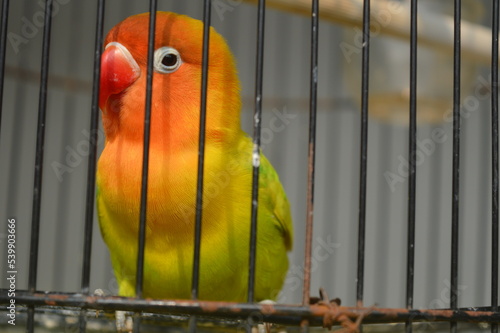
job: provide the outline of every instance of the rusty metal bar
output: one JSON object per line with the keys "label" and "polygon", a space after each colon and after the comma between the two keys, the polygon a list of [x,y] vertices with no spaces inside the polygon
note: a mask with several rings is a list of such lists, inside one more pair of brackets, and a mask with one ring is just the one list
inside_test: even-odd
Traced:
{"label": "rusty metal bar", "polygon": [[[500,312],[492,312],[490,308],[444,309],[436,310],[426,309],[420,310],[399,308],[353,307],[318,305],[292,305],[222,302],[187,300],[149,300],[114,296],[110,297],[90,296],[79,294],[47,293],[40,292],[32,294],[27,291],[16,291],[16,305],[45,306],[59,306],[113,311],[117,310],[146,312],[162,314],[179,314],[202,315],[214,317],[243,319],[260,314],[263,321],[294,325],[299,325],[302,319],[308,319],[311,326],[321,326],[325,315],[336,318],[341,314],[353,319],[363,314],[363,323],[379,323],[415,321],[452,321],[500,323]],[[0,304],[6,305],[10,300],[5,289],[0,289]],[[4,305],[0,310],[7,310]]]}
{"label": "rusty metal bar", "polygon": [[318,62],[318,40],[319,18],[318,9],[319,7],[318,0],[313,0],[311,11],[311,47],[310,80],[309,131],[308,166],[307,201],[305,253],[303,292],[303,296],[302,301],[304,305],[309,304],[310,294],[311,264],[312,252],[311,254],[312,242],[313,224],[314,202],[315,150],[316,152],[316,125],[317,103]]}
{"label": "rusty metal bar", "polygon": [[[310,302],[311,271],[312,259],[312,245],[313,225],[314,203],[315,169],[317,117],[318,66],[319,26],[319,0],[312,0],[311,5],[311,31],[310,76],[310,99],[309,108],[308,169],[306,204],[306,233],[305,238],[303,292],[302,297],[302,304],[306,307]],[[301,332],[308,332],[310,324],[305,318],[300,322]]]}

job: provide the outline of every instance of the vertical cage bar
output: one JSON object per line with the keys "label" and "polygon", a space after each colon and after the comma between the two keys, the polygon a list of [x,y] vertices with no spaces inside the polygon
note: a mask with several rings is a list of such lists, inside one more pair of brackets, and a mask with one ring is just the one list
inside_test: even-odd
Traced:
{"label": "vertical cage bar", "polygon": [[[143,294],[144,266],[144,256],[146,237],[147,203],[149,164],[150,132],[150,127],[152,108],[152,90],[153,72],[154,54],[155,34],[156,22],[157,0],[150,0],[149,16],[148,39],[147,69],[146,86],[145,112],[144,125],[143,158],[142,168],[141,191],[140,211],[139,222],[138,249],[137,257],[136,280],[135,292],[137,298],[141,298]],[[133,333],[139,333],[140,329],[140,317],[137,312],[134,318]]]}
{"label": "vertical cage bar", "polygon": [[103,44],[103,34],[104,18],[105,0],[99,0],[97,6],[97,20],[95,40],[94,66],[93,71],[93,83],[89,145],[89,155],[87,177],[87,187],[85,213],[84,246],[83,253],[82,277],[81,286],[82,293],[88,294],[89,290],[92,238],[94,211],[95,189],[97,153],[98,135],[99,109],[98,103],[99,99],[100,81],[100,67]]}
{"label": "vertical cage bar", "polygon": [[204,7],[203,22],[204,26],[203,35],[202,68],[201,94],[200,109],[199,146],[198,159],[197,191],[196,202],[195,232],[192,283],[191,293],[192,299],[197,299],[199,295],[199,274],[200,258],[201,238],[202,216],[203,194],[204,165],[205,151],[205,139],[206,117],[208,82],[209,43],[211,18],[211,0],[204,0]]}
{"label": "vertical cage bar", "polygon": [[[499,35],[499,4],[498,0],[492,1],[492,53],[491,76],[491,110],[492,132],[492,262],[491,285],[491,299],[492,311],[498,312],[498,286],[499,240],[499,187],[498,140],[498,59],[499,53],[498,51],[499,43],[498,39]],[[498,333],[498,324],[492,322],[491,329],[492,333]]]}
{"label": "vertical cage bar", "polygon": [[[315,169],[316,135],[317,100],[318,65],[319,7],[319,0],[312,0],[311,17],[311,57],[310,80],[310,108],[309,131],[308,164],[307,202],[306,213],[306,228],[304,269],[303,292],[303,298],[302,303],[307,306],[310,302],[310,294],[312,254],[313,215],[314,213],[314,191]],[[301,323],[301,332],[305,333],[309,331],[309,321],[305,319]]]}
{"label": "vertical cage bar", "polygon": [[[451,246],[451,276],[450,307],[457,310],[458,300],[458,279],[459,233],[459,206],[460,156],[460,86],[461,82],[460,78],[461,54],[461,0],[455,0],[454,5],[454,54],[453,69],[454,73],[453,80],[453,148],[452,157],[453,161],[452,180],[452,223]],[[450,327],[451,332],[457,332],[457,322],[451,322]]]}
{"label": "vertical cage bar", "polygon": [[153,68],[156,20],[157,0],[150,0],[150,9],[148,37],[148,52],[147,71],[146,94],[145,108],[143,154],[140,212],[139,229],[138,249],[136,279],[136,297],[142,297],[144,260],[145,238],[145,233],[147,214],[147,200],[149,161],[150,133],[150,127],[152,108],[152,90]]}
{"label": "vertical cage bar", "polygon": [[[99,99],[100,81],[100,67],[103,43],[103,29],[105,0],[99,0],[97,6],[97,11],[94,60],[92,100],[90,126],[89,149],[89,155],[87,175],[87,187],[85,213],[83,259],[82,268],[81,291],[84,294],[89,294],[90,274],[92,239],[94,211],[95,192],[96,170],[98,135],[99,108],[98,103]],[[85,309],[81,309],[79,321],[79,328],[82,333],[86,331],[86,324]]]}
{"label": "vertical cage bar", "polygon": [[3,0],[2,5],[1,19],[0,46],[0,135],[1,133],[2,114],[3,106],[3,102],[4,80],[5,70],[6,54],[7,32],[8,24],[9,4],[9,0]]}
{"label": "vertical cage bar", "polygon": [[[415,228],[416,206],[416,139],[417,129],[416,125],[417,115],[417,101],[416,97],[417,89],[417,0],[411,0],[410,57],[410,91],[409,122],[410,126],[409,135],[409,157],[410,165],[408,195],[408,215],[407,238],[407,261],[406,294],[406,307],[410,310],[413,306],[414,282],[414,266],[415,244]],[[406,332],[412,332],[411,320],[406,323]]]}
{"label": "vertical cage bar", "polygon": [[[44,154],[45,129],[47,102],[47,94],[51,32],[52,12],[53,0],[47,0],[45,3],[44,23],[42,49],[41,68],[38,113],[37,135],[34,180],[32,218],[31,232],[28,288],[31,293],[35,292],[37,279],[38,256],[40,223],[42,191],[43,160]],[[28,306],[28,315],[27,332],[33,332],[34,328],[34,306]]]}
{"label": "vertical cage bar", "polygon": [[303,304],[308,305],[310,301],[310,290],[311,268],[313,221],[314,205],[314,187],[315,165],[316,137],[317,98],[318,68],[318,43],[319,21],[319,0],[313,0],[311,14],[311,57],[310,80],[310,106],[309,133],[308,164],[307,204],[306,230],[304,276],[303,291]]}
{"label": "vertical cage bar", "polygon": [[[203,27],[202,70],[200,108],[199,142],[197,180],[196,205],[194,240],[193,267],[192,276],[191,296],[194,300],[198,299],[199,293],[199,289],[201,240],[202,223],[203,191],[204,176],[206,120],[207,99],[208,87],[208,72],[209,52],[211,13],[211,0],[204,0],[203,21]],[[189,331],[193,333],[196,332],[196,316],[191,316],[189,323]]]}
{"label": "vertical cage bar", "polygon": [[360,161],[359,205],[358,241],[357,276],[357,285],[356,296],[357,304],[361,307],[363,300],[364,278],[365,242],[366,206],[366,193],[367,171],[367,157],[368,135],[368,104],[369,82],[369,53],[370,31],[370,0],[364,0],[363,5],[363,28],[362,71],[362,83],[361,127]]}
{"label": "vertical cage bar", "polygon": [[252,157],[253,168],[252,187],[251,219],[250,242],[249,272],[248,283],[248,302],[254,302],[255,275],[256,259],[257,233],[258,203],[259,181],[260,157],[260,150],[262,115],[262,97],[263,75],[264,47],[265,9],[265,0],[259,0],[258,7],[257,30],[257,43],[256,66],[255,99],[254,122],[253,148]]}

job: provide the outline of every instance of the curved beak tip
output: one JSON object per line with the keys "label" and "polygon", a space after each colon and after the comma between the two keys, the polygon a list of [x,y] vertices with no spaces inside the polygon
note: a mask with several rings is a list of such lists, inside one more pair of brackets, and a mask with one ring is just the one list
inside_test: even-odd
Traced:
{"label": "curved beak tip", "polygon": [[102,111],[104,109],[107,101],[111,95],[120,93],[133,84],[140,75],[141,71],[139,66],[127,48],[118,42],[112,42],[107,44],[101,58],[100,86],[99,105]]}

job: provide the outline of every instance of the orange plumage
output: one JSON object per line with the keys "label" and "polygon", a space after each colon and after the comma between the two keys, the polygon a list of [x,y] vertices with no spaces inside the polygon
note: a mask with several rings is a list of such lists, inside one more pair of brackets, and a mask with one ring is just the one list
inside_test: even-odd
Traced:
{"label": "orange plumage", "polygon": [[[195,201],[201,85],[202,23],[186,16],[158,11],[155,46],[155,72],[153,78],[151,133],[146,237],[144,296],[159,298],[189,298],[190,294],[193,254]],[[245,301],[247,291],[252,157],[252,142],[240,128],[240,108],[239,83],[232,54],[223,38],[212,27],[210,34],[204,198],[200,273],[200,299]],[[149,14],[140,14],[128,18],[117,25],[107,34],[102,64],[100,105],[107,142],[98,164],[98,194],[97,201],[101,231],[109,248],[121,295],[133,296],[135,283],[140,193],[142,163]],[[289,205],[276,173],[266,158],[262,155],[260,168],[256,294],[257,299],[275,298],[281,288],[288,265],[286,251],[291,248],[292,230]]]}

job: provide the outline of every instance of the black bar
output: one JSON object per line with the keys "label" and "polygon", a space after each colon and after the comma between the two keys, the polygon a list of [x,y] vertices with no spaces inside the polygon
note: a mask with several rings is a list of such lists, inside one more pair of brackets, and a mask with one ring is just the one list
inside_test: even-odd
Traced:
{"label": "black bar", "polygon": [[136,278],[136,298],[142,298],[143,279],[144,259],[145,237],[145,233],[147,213],[147,200],[148,178],[149,158],[150,136],[150,126],[152,107],[152,84],[153,74],[154,52],[157,3],[157,0],[150,0],[150,14],[148,38],[148,52],[147,75],[145,108],[144,131],[143,163],[142,170],[141,196],[138,247],[137,267]]}
{"label": "black bar", "polygon": [[[153,71],[154,57],[155,35],[156,22],[157,0],[150,0],[148,36],[148,50],[146,92],[144,125],[143,160],[142,170],[141,191],[140,213],[139,222],[138,249],[137,258],[136,279],[135,294],[136,298],[142,298],[143,293],[144,269],[144,253],[146,237],[147,201],[148,180],[149,170],[150,127],[152,107],[152,89]],[[141,320],[137,313],[133,316],[133,333],[139,333]]]}
{"label": "black bar", "polygon": [[198,291],[199,279],[200,251],[201,243],[201,231],[202,215],[203,193],[204,164],[205,150],[205,137],[207,96],[209,49],[209,45],[211,14],[211,0],[204,0],[204,7],[203,22],[204,26],[203,37],[202,70],[201,96],[200,113],[199,143],[198,162],[197,188],[196,207],[194,250],[192,285],[192,299],[196,300],[198,298],[199,290]]}
{"label": "black bar", "polygon": [[[453,68],[454,72],[453,81],[453,145],[452,195],[452,218],[451,253],[451,274],[450,307],[457,310],[458,300],[458,272],[459,238],[459,206],[460,156],[460,86],[461,82],[460,78],[461,54],[461,0],[455,0],[454,5],[454,59]],[[457,322],[451,322],[450,331],[457,332]]]}
{"label": "black bar", "polygon": [[364,0],[363,7],[363,34],[362,67],[362,83],[361,130],[360,157],[360,173],[359,196],[359,215],[358,238],[358,251],[357,274],[357,282],[356,299],[359,306],[363,301],[364,275],[364,261],[365,241],[366,207],[366,190],[367,168],[368,125],[368,99],[369,77],[369,53],[370,31],[370,0]]}
{"label": "black bar", "polygon": [[[314,190],[315,168],[316,136],[317,100],[318,64],[318,55],[319,15],[319,0],[313,0],[311,11],[311,57],[310,80],[310,108],[309,131],[308,164],[307,202],[306,215],[305,257],[304,262],[303,297],[302,303],[306,307],[310,302],[310,290],[312,247],[313,221],[314,207]],[[309,331],[310,321],[304,318],[300,324],[301,332],[305,333]]]}
{"label": "black bar", "polygon": [[[310,301],[310,288],[312,245],[313,224],[314,202],[314,193],[316,138],[317,99],[318,70],[319,20],[319,0],[313,0],[311,14],[311,47],[310,82],[310,98],[309,137],[308,160],[308,174],[307,197],[305,254],[303,293],[302,305],[308,305]],[[308,325],[303,325],[303,329],[307,329]]]}
{"label": "black bar", "polygon": [[258,205],[259,180],[260,160],[260,150],[262,115],[262,97],[263,75],[264,47],[265,4],[265,0],[259,0],[258,7],[257,30],[257,43],[256,66],[255,101],[254,117],[253,126],[254,126],[252,159],[253,167],[252,190],[251,217],[250,244],[249,270],[248,285],[248,302],[254,302],[255,273],[256,261],[257,229]]}
{"label": "black bar", "polygon": [[0,54],[0,135],[1,133],[1,126],[2,118],[3,102],[4,80],[5,70],[6,54],[7,32],[8,27],[9,5],[9,0],[3,0],[2,7],[1,19]]}
{"label": "black bar", "polygon": [[[192,281],[191,296],[193,300],[197,300],[199,293],[199,276],[201,241],[201,237],[203,202],[204,163],[205,161],[205,137],[208,84],[209,43],[210,39],[211,9],[211,0],[204,0],[203,25],[204,25],[203,36],[202,65],[202,78],[201,87],[200,110],[199,144],[198,159],[196,205],[194,245]],[[189,332],[196,332],[197,321],[196,316],[191,316],[189,323]]]}
{"label": "black bar", "polygon": [[100,79],[100,67],[103,43],[103,32],[104,18],[105,0],[98,0],[97,11],[97,22],[95,40],[94,69],[91,112],[89,146],[89,154],[87,178],[87,186],[85,216],[84,243],[81,288],[83,294],[89,294],[90,272],[94,211],[96,171],[98,135],[99,109],[98,103],[99,101]]}
{"label": "black bar", "polygon": [[[413,308],[414,282],[414,269],[415,239],[416,196],[416,139],[417,129],[416,125],[417,117],[417,42],[417,0],[411,0],[411,14],[410,58],[410,87],[409,146],[409,157],[410,165],[408,195],[408,216],[407,239],[407,251],[406,306],[409,309]],[[411,321],[406,322],[406,333],[412,333],[412,328]]]}
{"label": "black bar", "polygon": [[[47,0],[45,4],[43,40],[42,45],[41,73],[40,82],[38,113],[37,136],[34,178],[33,201],[31,233],[28,285],[29,292],[35,293],[36,288],[38,259],[39,237],[41,208],[42,190],[43,161],[44,153],[45,129],[47,102],[47,93],[49,66],[50,40],[51,34],[52,10],[53,0]],[[28,315],[27,332],[33,332],[34,326],[34,307],[30,305]]]}
{"label": "black bar", "polygon": [[[94,209],[97,154],[98,134],[99,111],[98,100],[99,102],[100,79],[100,66],[102,53],[104,13],[105,0],[99,0],[97,10],[97,17],[95,42],[94,66],[92,99],[89,144],[89,155],[87,175],[87,187],[85,213],[84,240],[81,288],[82,294],[89,294],[90,274]],[[79,332],[84,333],[86,330],[86,310],[82,309],[79,318]]]}
{"label": "black bar", "polygon": [[[498,151],[499,147],[498,119],[498,59],[499,53],[498,51],[499,43],[498,39],[499,35],[499,4],[498,0],[492,1],[492,47],[491,82],[492,91],[491,94],[491,109],[492,131],[492,263],[491,286],[491,303],[493,311],[498,312],[498,285],[499,281],[498,277],[499,249],[499,174]],[[491,328],[492,333],[498,333],[498,323],[492,323]]]}
{"label": "black bar", "polygon": [[[279,322],[292,325],[298,325],[305,318],[310,321],[311,326],[319,326],[323,324],[323,315],[332,311],[323,305],[313,305],[309,306],[276,304],[271,308],[267,305],[255,303],[243,303],[204,301],[195,301],[151,300],[116,296],[100,297],[70,293],[48,293],[42,292],[34,294],[19,289],[16,293],[16,304],[30,304],[47,309],[53,309],[53,306],[61,306],[75,308],[78,312],[79,308],[112,311],[120,310],[175,315],[201,315],[226,319],[231,318],[245,319],[256,314],[262,314],[262,318],[267,322]],[[457,310],[443,309],[434,310],[428,309],[402,309],[371,307],[366,308],[348,307],[342,307],[341,311],[352,319],[354,315],[364,314],[363,323],[389,323],[404,322],[411,318],[416,321],[449,321],[453,320],[464,322],[500,322],[500,313],[492,312],[490,307],[470,308],[461,308]],[[5,289],[0,289],[0,309],[4,310],[10,300]]]}

